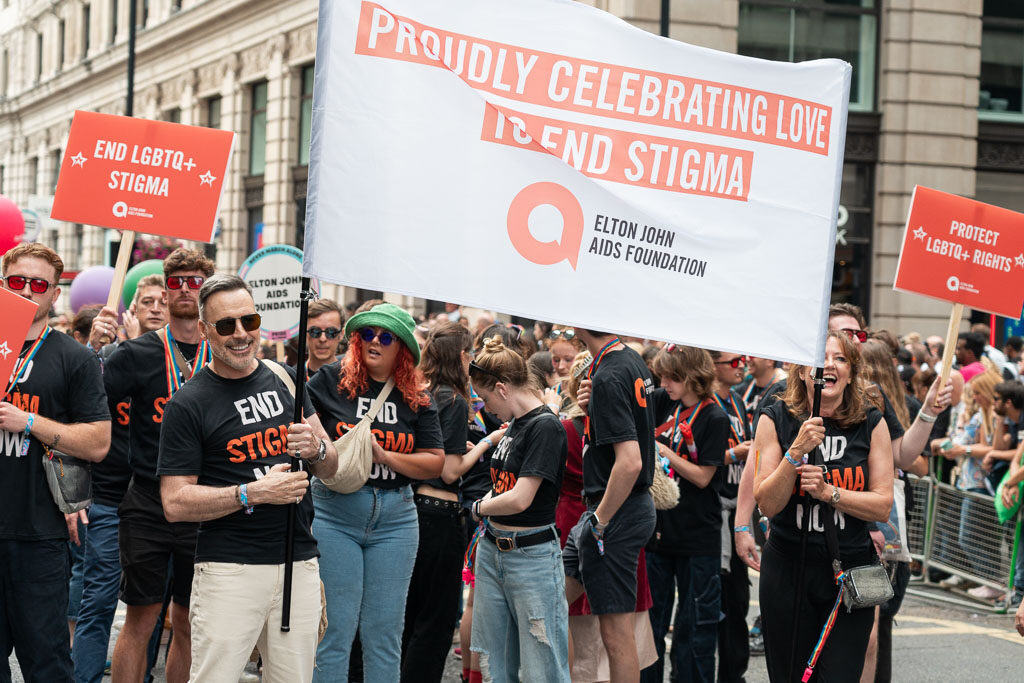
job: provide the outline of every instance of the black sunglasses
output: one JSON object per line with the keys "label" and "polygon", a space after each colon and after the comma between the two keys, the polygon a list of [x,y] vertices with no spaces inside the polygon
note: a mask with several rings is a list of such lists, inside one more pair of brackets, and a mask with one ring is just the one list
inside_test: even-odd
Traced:
{"label": "black sunglasses", "polygon": [[219,335],[223,337],[231,336],[235,331],[237,326],[237,322],[241,322],[243,329],[247,332],[251,332],[260,328],[262,320],[258,313],[244,315],[239,317],[229,317],[221,319],[212,324]]}
{"label": "black sunglasses", "polygon": [[186,282],[189,289],[196,290],[200,289],[206,278],[199,276],[170,276],[166,278],[166,288],[173,290],[181,289]]}
{"label": "black sunglasses", "polygon": [[370,343],[377,339],[382,346],[388,346],[394,341],[395,337],[390,331],[382,330],[379,334],[374,332],[373,328],[367,327],[361,329],[359,332],[361,339],[366,343]]}
{"label": "black sunglasses", "polygon": [[506,380],[500,375],[481,366],[474,361],[470,361],[469,367],[471,375],[475,371],[485,374],[499,381],[504,383]]}
{"label": "black sunglasses", "polygon": [[738,368],[746,362],[745,356],[738,356],[738,357],[725,361],[714,361],[714,364],[725,364],[729,365],[734,369]]}
{"label": "black sunglasses", "polygon": [[336,327],[321,328],[319,327],[309,327],[306,334],[315,339],[319,339],[323,334],[329,339],[334,339],[341,333],[341,329]]}
{"label": "black sunglasses", "polygon": [[17,292],[21,292],[28,283],[31,293],[44,293],[48,290],[52,283],[45,279],[41,278],[30,278],[25,276],[11,275],[4,278],[8,289]]}

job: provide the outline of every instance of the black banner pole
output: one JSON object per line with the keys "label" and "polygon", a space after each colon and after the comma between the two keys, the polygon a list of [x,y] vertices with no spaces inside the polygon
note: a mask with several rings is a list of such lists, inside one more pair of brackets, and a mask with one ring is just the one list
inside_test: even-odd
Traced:
{"label": "black banner pole", "polygon": [[[304,392],[307,366],[306,345],[309,300],[312,294],[310,290],[310,278],[302,276],[301,283],[300,306],[295,391],[294,423],[301,423],[303,419]],[[294,543],[296,504],[289,504],[287,521],[281,628],[282,633],[290,631],[290,615],[294,554]],[[302,469],[302,460],[297,458],[297,468]]]}

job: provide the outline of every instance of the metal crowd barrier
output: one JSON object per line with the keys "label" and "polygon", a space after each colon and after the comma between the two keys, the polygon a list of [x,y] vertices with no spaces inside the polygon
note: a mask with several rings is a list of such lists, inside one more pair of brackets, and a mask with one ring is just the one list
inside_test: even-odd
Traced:
{"label": "metal crowd barrier", "polygon": [[952,486],[938,482],[933,477],[918,477],[909,475],[914,505],[907,515],[908,545],[911,557],[921,562],[924,581],[928,581],[929,568],[934,568],[965,579],[1001,590],[1011,591],[1013,587],[1013,563],[1019,548],[1020,515],[1003,525],[998,522],[992,497],[959,490]]}

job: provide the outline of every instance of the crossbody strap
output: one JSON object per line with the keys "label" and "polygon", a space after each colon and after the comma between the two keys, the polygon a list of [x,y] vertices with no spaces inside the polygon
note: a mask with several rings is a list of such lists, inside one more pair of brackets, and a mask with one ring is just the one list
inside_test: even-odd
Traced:
{"label": "crossbody strap", "polygon": [[376,399],[374,399],[368,411],[363,418],[369,422],[373,422],[378,414],[384,403],[389,396],[394,386],[394,378],[389,378]]}
{"label": "crossbody strap", "polygon": [[274,361],[267,359],[261,359],[261,362],[277,376],[285,385],[291,395],[294,396],[295,392],[295,384],[291,377],[283,367]]}

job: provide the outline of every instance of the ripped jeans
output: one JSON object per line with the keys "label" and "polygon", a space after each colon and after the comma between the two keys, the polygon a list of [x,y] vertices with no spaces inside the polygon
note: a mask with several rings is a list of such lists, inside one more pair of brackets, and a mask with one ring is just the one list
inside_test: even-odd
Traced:
{"label": "ripped jeans", "polygon": [[[565,598],[565,581],[557,532],[552,541],[502,552],[488,537],[481,537],[476,552],[476,571],[471,649],[480,654],[482,679],[499,683],[524,681],[569,682],[568,645],[568,609]],[[514,532],[490,529],[495,536],[526,536],[550,527]]]}

